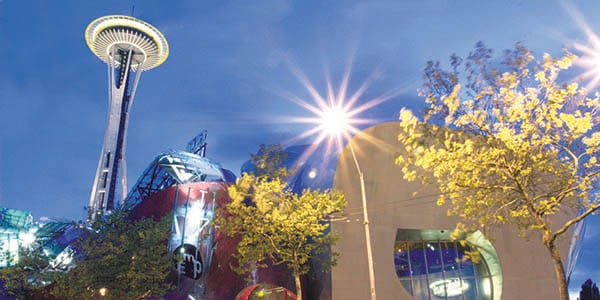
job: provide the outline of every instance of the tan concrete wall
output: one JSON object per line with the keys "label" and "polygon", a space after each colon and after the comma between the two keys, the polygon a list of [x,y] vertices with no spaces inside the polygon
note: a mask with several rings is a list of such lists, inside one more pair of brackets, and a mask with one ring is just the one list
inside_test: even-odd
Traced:
{"label": "tan concrete wall", "polygon": [[[423,186],[418,183],[403,181],[401,169],[393,163],[399,153],[397,138],[399,127],[395,122],[374,126],[358,134],[352,141],[360,166],[364,174],[374,260],[377,299],[385,300],[394,299],[411,299],[396,276],[393,257],[395,236],[398,228],[415,229],[453,229],[457,219],[446,216],[445,208],[436,207],[436,189],[430,186]],[[369,282],[359,178],[349,147],[346,147],[340,157],[334,180],[334,188],[343,191],[349,203],[345,214],[349,219],[333,222],[332,227],[333,231],[340,233],[341,237],[334,249],[342,254],[337,264],[332,271],[332,292],[334,300],[370,299]],[[517,299],[557,299],[557,292],[555,276],[549,254],[541,244],[538,237],[533,236],[527,241],[517,236],[515,230],[507,227],[497,231],[494,235],[494,246],[498,254],[503,274],[502,299],[512,300]],[[568,241],[562,241],[562,253],[565,261]]]}

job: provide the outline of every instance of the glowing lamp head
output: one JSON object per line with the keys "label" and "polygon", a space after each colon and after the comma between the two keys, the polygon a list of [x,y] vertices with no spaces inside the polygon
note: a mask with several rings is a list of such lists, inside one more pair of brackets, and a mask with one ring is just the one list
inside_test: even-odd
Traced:
{"label": "glowing lamp head", "polygon": [[35,233],[31,232],[25,232],[27,233],[20,234],[19,237],[21,244],[24,248],[28,248],[28,247],[32,246],[35,241],[36,238]]}
{"label": "glowing lamp head", "polygon": [[320,115],[321,127],[328,135],[333,136],[337,136],[342,134],[346,132],[349,127],[350,119],[346,111],[340,107],[330,107],[323,110]]}

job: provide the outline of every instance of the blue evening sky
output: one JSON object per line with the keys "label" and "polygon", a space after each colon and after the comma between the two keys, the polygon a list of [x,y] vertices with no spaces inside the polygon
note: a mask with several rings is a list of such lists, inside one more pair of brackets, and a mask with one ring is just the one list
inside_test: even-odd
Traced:
{"label": "blue evening sky", "polygon": [[[452,53],[466,55],[479,40],[499,53],[520,41],[539,57],[545,52],[558,55],[563,47],[573,49],[574,42],[591,45],[584,28],[600,32],[600,1],[517,0],[491,1],[470,0],[380,1],[257,0],[253,1],[196,0],[178,1],[86,1],[0,0],[0,206],[29,210],[36,217],[83,219],[88,201],[106,123],[107,98],[106,67],[85,45],[84,30],[93,19],[110,14],[130,14],[135,4],[134,16],[152,24],[162,31],[170,44],[170,56],[164,64],[143,74],[130,117],[127,144],[128,181],[131,186],[150,161],[160,152],[172,148],[183,148],[187,141],[203,129],[208,129],[208,156],[238,174],[242,162],[262,144],[286,143],[311,127],[283,122],[288,116],[312,116],[284,95],[291,94],[309,100],[309,95],[292,69],[298,68],[323,95],[327,76],[338,86],[348,66],[352,65],[349,92],[356,91],[363,82],[372,79],[360,102],[391,92],[397,93],[394,98],[363,113],[361,117],[387,121],[396,120],[401,107],[418,108],[423,102],[416,92],[421,83],[422,70],[428,60],[447,60]],[[588,277],[600,282],[600,261],[593,252],[600,236],[600,222],[596,215],[589,226],[580,261],[572,281],[575,289]]]}

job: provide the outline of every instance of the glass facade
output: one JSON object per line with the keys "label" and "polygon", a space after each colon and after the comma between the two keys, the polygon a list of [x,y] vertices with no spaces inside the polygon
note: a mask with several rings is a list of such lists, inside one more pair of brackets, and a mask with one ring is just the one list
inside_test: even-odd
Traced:
{"label": "glass facade", "polygon": [[32,216],[29,212],[20,210],[0,207],[0,268],[9,266],[18,262],[19,258],[19,245],[24,243],[31,239],[35,230]]}
{"label": "glass facade", "polygon": [[15,209],[4,208],[0,208],[0,228],[12,228],[18,230],[22,230],[29,227],[33,226],[33,217],[29,212]]}
{"label": "glass facade", "polygon": [[496,276],[497,272],[492,272],[486,260],[486,255],[480,255],[480,259],[476,262],[465,258],[465,253],[479,247],[471,243],[461,243],[451,240],[449,236],[451,230],[427,230],[399,229],[397,232],[394,251],[394,261],[396,273],[405,289],[417,300],[426,299],[430,300],[435,299],[464,300],[477,299],[487,300],[498,299],[500,295],[493,294],[499,283],[493,284],[502,276]]}

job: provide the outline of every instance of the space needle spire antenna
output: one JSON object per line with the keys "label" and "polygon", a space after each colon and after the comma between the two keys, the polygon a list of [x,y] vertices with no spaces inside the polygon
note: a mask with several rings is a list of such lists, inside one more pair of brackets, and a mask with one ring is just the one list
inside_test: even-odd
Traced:
{"label": "space needle spire antenna", "polygon": [[162,33],[152,25],[130,16],[120,15],[111,15],[98,18],[90,23],[85,32],[86,43],[95,55],[108,65],[108,119],[102,148],[93,185],[88,208],[88,223],[92,222],[99,216],[109,213],[116,208],[115,198],[118,180],[121,179],[121,197],[124,198],[127,194],[125,155],[126,135],[129,111],[133,102],[137,86],[142,72],[157,67],[165,61],[169,53],[168,43]]}

